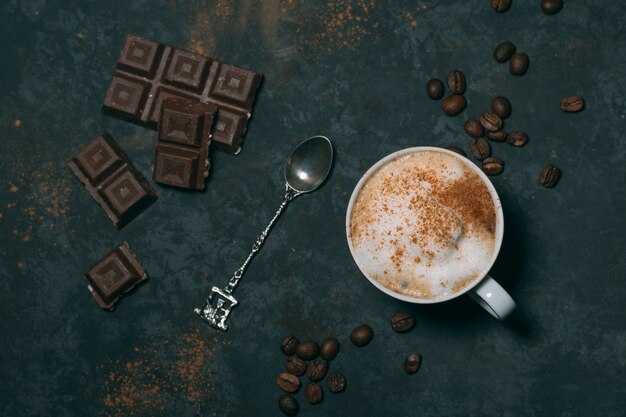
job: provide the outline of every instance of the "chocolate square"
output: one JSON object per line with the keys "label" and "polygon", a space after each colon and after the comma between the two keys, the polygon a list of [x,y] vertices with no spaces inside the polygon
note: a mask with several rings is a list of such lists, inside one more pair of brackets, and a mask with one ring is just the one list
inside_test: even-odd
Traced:
{"label": "chocolate square", "polygon": [[75,155],[74,159],[92,184],[100,182],[108,175],[120,167],[125,162],[119,155],[119,151],[114,148],[114,143],[109,135],[105,133],[97,138]]}
{"label": "chocolate square", "polygon": [[247,120],[246,116],[239,113],[233,112],[226,110],[219,110],[216,119],[213,131],[213,143],[216,148],[232,154],[238,154],[240,150],[241,141],[246,125]]}
{"label": "chocolate square", "polygon": [[254,72],[226,64],[222,64],[212,93],[213,97],[234,103],[242,107],[251,107],[258,84]]}
{"label": "chocolate square", "polygon": [[130,169],[126,169],[121,173],[115,177],[109,183],[103,184],[99,191],[105,200],[108,201],[109,205],[121,219],[128,213],[132,212],[133,207],[140,201],[148,197],[149,191],[145,189]]}
{"label": "chocolate square", "polygon": [[170,82],[180,84],[183,88],[187,87],[197,91],[201,86],[201,84],[205,78],[204,76],[207,62],[207,58],[200,55],[179,49],[174,49],[165,75],[165,79]]}
{"label": "chocolate square", "polygon": [[115,76],[112,80],[105,99],[104,105],[121,113],[128,117],[141,118],[146,102],[148,86],[140,81],[129,79],[122,77]]}
{"label": "chocolate square", "polygon": [[156,42],[136,36],[131,35],[127,37],[118,62],[118,68],[143,75],[152,76],[156,70],[163,48],[163,46]]}
{"label": "chocolate square", "polygon": [[121,295],[130,291],[138,284],[148,278],[145,270],[139,261],[137,256],[130,248],[127,242],[124,242],[109,253],[100,261],[85,273],[88,283],[88,288],[96,302],[104,309],[113,310]]}
{"label": "chocolate square", "polygon": [[[155,155],[155,160],[154,180],[160,183],[189,189],[196,188],[196,179],[198,176],[199,157],[198,152],[194,152],[177,147],[163,144],[159,144],[156,148]],[[204,183],[204,177],[201,182]]]}
{"label": "chocolate square", "polygon": [[[159,127],[159,140],[171,142],[194,147],[198,147],[201,140],[202,127],[200,123],[202,117],[201,113],[193,112],[183,112],[163,105],[162,112],[161,123]],[[210,135],[210,131],[205,133]]]}

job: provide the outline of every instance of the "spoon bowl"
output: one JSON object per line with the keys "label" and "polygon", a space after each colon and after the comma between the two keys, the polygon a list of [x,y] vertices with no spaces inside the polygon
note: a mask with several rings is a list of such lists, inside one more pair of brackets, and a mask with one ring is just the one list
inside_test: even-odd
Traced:
{"label": "spoon bowl", "polygon": [[286,162],[284,172],[285,180],[288,186],[300,193],[307,193],[315,190],[324,182],[330,171],[333,159],[333,149],[330,140],[324,136],[314,136],[300,143],[291,153]]}

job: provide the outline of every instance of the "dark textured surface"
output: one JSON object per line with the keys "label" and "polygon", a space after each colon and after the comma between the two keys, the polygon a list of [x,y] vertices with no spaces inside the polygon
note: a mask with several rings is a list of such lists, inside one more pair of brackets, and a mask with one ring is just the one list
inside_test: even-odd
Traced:
{"label": "dark textured surface", "polygon": [[[279,349],[281,338],[290,332],[307,341],[337,336],[343,347],[329,369],[341,371],[349,381],[344,394],[325,393],[323,404],[310,406],[299,391],[300,415],[545,416],[623,416],[626,409],[625,184],[625,1],[568,1],[560,14],[545,16],[536,1],[516,1],[507,13],[494,13],[488,1],[392,2],[386,6],[367,2],[237,1],[5,1],[0,6],[0,241],[0,416],[173,415],[233,416],[280,415],[275,377],[286,361]],[[506,160],[505,173],[492,179],[504,205],[506,228],[502,252],[492,272],[517,301],[520,309],[505,324],[499,323],[466,298],[436,306],[411,306],[384,296],[360,275],[345,244],[344,217],[351,190],[367,167],[386,154],[407,146],[455,144],[469,150],[462,122],[486,110],[493,96],[506,95],[514,107],[506,126],[528,133],[530,141],[523,149],[494,143],[494,154]],[[240,156],[212,153],[211,177],[203,194],[159,187],[159,201],[121,231],[116,231],[64,164],[79,147],[104,130],[111,132],[144,176],[150,177],[156,133],[100,114],[100,107],[125,35],[130,32],[213,56],[265,74]],[[213,284],[224,285],[281,201],[283,163],[293,146],[313,133],[329,135],[336,147],[336,165],[326,186],[291,203],[235,293],[241,304],[233,311],[226,335],[208,329],[193,314]],[[128,240],[146,268],[150,278],[108,314],[96,306],[86,288],[83,272],[122,240]],[[455,118],[446,117],[425,94],[425,82],[434,76],[444,79],[451,69],[461,69],[467,76],[468,109]],[[490,57],[494,47],[506,38],[531,57],[529,72],[516,78]],[[418,325],[406,335],[393,332],[388,319],[400,309],[415,313]],[[358,349],[347,340],[352,328],[366,321],[376,334],[369,346]],[[564,172],[555,189],[545,189],[536,182],[540,168],[551,162]],[[577,115],[560,111],[559,99],[573,94],[585,96],[587,108]],[[407,376],[401,367],[405,357],[418,350],[424,358],[419,373]]]}

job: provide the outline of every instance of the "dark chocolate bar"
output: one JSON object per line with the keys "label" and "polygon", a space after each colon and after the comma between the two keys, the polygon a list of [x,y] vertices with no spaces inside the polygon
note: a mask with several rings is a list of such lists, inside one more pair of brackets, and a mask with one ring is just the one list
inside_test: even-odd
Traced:
{"label": "dark chocolate bar", "polygon": [[90,194],[102,207],[107,215],[118,229],[122,227],[138,215],[156,200],[156,195],[146,179],[133,167],[130,161],[111,136],[105,132],[79,151],[68,163],[69,167],[85,186]]}
{"label": "dark chocolate bar", "polygon": [[158,132],[158,141],[155,151],[154,181],[183,188],[202,190],[209,172],[209,146],[211,142],[211,131],[217,107],[209,103],[202,103],[185,99],[169,97],[163,101]]}
{"label": "dark chocolate bar", "polygon": [[159,120],[162,103],[168,97],[184,98],[205,103],[214,103],[219,109],[213,135],[213,143],[216,148],[231,153],[238,153],[261,78],[260,74],[190,52],[134,35],[127,35],[125,42],[103,105],[105,112],[116,114],[128,120],[155,128]]}
{"label": "dark chocolate bar", "polygon": [[113,310],[121,295],[129,292],[138,284],[147,279],[147,275],[137,256],[130,248],[127,242],[124,242],[110,252],[99,262],[85,273],[88,283],[87,287],[94,299],[102,309]]}

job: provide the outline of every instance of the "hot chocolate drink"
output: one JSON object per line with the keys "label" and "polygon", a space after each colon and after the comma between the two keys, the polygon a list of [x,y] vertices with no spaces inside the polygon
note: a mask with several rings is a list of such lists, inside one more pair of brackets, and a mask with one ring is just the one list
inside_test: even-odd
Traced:
{"label": "hot chocolate drink", "polygon": [[443,151],[423,150],[401,156],[386,163],[369,177],[359,192],[351,210],[348,233],[354,257],[362,272],[390,290],[403,295],[426,301],[438,301],[450,298],[483,278],[494,259],[496,249],[496,209],[492,195],[481,176],[461,157]]}

